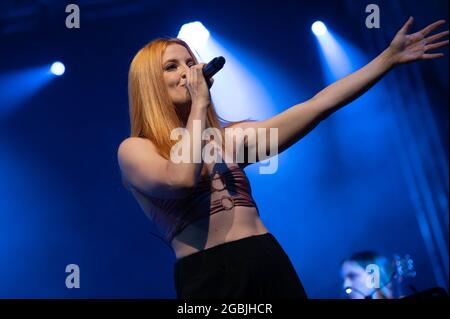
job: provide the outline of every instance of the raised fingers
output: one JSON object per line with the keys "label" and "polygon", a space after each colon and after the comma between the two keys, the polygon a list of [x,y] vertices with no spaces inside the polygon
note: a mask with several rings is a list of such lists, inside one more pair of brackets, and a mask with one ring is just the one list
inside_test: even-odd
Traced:
{"label": "raised fingers", "polygon": [[399,33],[406,34],[412,25],[414,20],[414,18],[412,17],[410,17],[399,31]]}
{"label": "raised fingers", "polygon": [[425,46],[425,50],[431,50],[439,48],[445,46],[449,44],[449,42],[447,39],[446,41],[442,41],[437,43],[431,44]]}
{"label": "raised fingers", "polygon": [[432,36],[426,38],[427,42],[427,43],[431,43],[438,39],[439,39],[448,35],[449,33],[448,29],[447,31],[441,32]]}
{"label": "raised fingers", "polygon": [[439,20],[429,25],[423,29],[418,32],[422,33],[425,36],[430,33],[430,32],[434,30],[445,23],[445,20]]}
{"label": "raised fingers", "polygon": [[438,58],[440,58],[444,56],[444,54],[440,53],[436,53],[438,54],[423,54],[421,58],[421,59],[426,60]]}

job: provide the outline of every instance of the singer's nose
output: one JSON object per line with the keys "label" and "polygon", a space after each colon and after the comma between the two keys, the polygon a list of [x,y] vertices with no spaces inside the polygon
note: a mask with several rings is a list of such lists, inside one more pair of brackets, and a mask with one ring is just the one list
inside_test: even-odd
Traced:
{"label": "singer's nose", "polygon": [[187,75],[189,68],[188,66],[181,66],[180,69],[180,74],[181,78],[185,79],[187,76]]}

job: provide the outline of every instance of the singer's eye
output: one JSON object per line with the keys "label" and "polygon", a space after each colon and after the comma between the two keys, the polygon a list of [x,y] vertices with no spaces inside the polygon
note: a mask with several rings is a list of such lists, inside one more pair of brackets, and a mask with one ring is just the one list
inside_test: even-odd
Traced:
{"label": "singer's eye", "polygon": [[165,70],[169,70],[174,68],[175,67],[177,66],[174,64],[170,64],[166,66]]}

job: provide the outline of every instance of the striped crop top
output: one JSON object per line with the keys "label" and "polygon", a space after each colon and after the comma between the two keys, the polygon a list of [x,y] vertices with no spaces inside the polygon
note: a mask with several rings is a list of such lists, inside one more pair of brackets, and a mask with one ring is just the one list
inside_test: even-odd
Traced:
{"label": "striped crop top", "polygon": [[150,213],[150,217],[162,233],[166,241],[170,243],[174,237],[180,233],[190,224],[201,219],[217,213],[230,210],[236,206],[241,206],[254,207],[258,210],[257,206],[252,196],[250,183],[244,171],[239,165],[234,163],[229,166],[223,163],[213,165],[215,167],[208,176],[201,178],[192,192],[187,196],[183,198],[173,199],[163,199],[151,197],[149,199],[153,207]]}

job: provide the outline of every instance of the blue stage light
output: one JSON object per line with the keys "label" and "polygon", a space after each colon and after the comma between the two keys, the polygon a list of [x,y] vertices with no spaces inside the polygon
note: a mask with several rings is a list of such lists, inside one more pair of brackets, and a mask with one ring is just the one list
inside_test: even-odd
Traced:
{"label": "blue stage light", "polygon": [[180,30],[177,37],[185,41],[191,47],[198,50],[202,49],[205,46],[210,34],[209,32],[200,21],[188,23],[183,25]]}
{"label": "blue stage light", "polygon": [[61,76],[65,72],[65,68],[64,64],[58,61],[52,64],[50,70],[53,74],[57,76]]}
{"label": "blue stage light", "polygon": [[311,28],[313,33],[317,36],[321,36],[327,33],[327,29],[326,25],[322,22],[321,21],[317,21],[315,22],[314,22]]}

